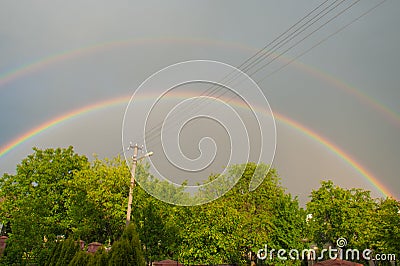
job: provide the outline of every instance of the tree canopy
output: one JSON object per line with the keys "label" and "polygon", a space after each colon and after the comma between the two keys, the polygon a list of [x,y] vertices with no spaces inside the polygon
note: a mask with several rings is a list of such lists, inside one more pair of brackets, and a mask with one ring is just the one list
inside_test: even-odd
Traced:
{"label": "tree canopy", "polygon": [[[309,248],[312,243],[320,247],[335,244],[338,238],[346,237],[349,248],[370,248],[377,252],[398,254],[400,247],[400,202],[394,199],[373,199],[368,191],[357,189],[346,189],[336,186],[330,181],[323,181],[319,189],[312,191],[305,210],[300,208],[298,200],[290,195],[280,184],[280,179],[275,169],[269,169],[268,165],[250,163],[230,166],[224,175],[215,174],[209,177],[209,181],[217,181],[192,197],[181,189],[156,179],[150,174],[146,165],[138,164],[136,176],[140,182],[134,187],[132,209],[131,228],[124,233],[130,173],[125,161],[119,157],[108,159],[95,159],[91,162],[84,156],[76,154],[72,147],[42,150],[37,148],[18,165],[14,175],[4,174],[0,181],[0,217],[9,238],[1,262],[7,265],[12,264],[35,263],[39,265],[47,265],[63,254],[61,262],[65,265],[69,263],[93,265],[106,265],[109,260],[124,262],[137,257],[137,264],[142,264],[142,254],[147,262],[168,259],[173,259],[186,264],[244,264],[257,260],[255,254],[267,244],[270,249],[298,249]],[[158,200],[147,193],[140,185],[145,183],[178,202],[220,197],[206,204],[187,207],[172,205]],[[91,255],[77,249],[74,243],[80,239],[88,243],[96,241],[104,244],[97,255]],[[301,261],[282,261],[274,258],[263,263],[274,265],[298,265]],[[263,181],[257,189],[249,191],[253,177]],[[56,243],[57,236],[67,240],[61,245]],[[222,195],[227,185],[233,189]],[[112,251],[108,254],[105,248],[112,245]],[[312,214],[312,219],[306,220],[307,214]]]}
{"label": "tree canopy", "polygon": [[70,219],[67,202],[69,197],[68,192],[68,182],[74,179],[76,173],[89,167],[88,159],[75,153],[72,147],[64,149],[59,148],[42,150],[34,148],[34,153],[23,160],[17,167],[15,175],[4,174],[0,181],[1,214],[2,224],[8,225],[11,230],[9,233],[9,240],[17,253],[12,256],[18,257],[29,254],[35,256],[40,248],[44,238],[52,239],[58,235],[64,235],[71,232]]}
{"label": "tree canopy", "polygon": [[332,181],[322,181],[320,189],[312,191],[311,196],[311,201],[307,203],[307,213],[311,214],[312,218],[308,221],[307,226],[311,242],[315,243],[321,248],[328,245],[336,247],[338,238],[345,238],[347,242],[345,248],[363,250],[370,249],[377,253],[396,254],[399,258],[400,244],[400,202],[391,198],[381,199],[374,199],[370,196],[370,192],[360,189],[345,189],[334,185]]}

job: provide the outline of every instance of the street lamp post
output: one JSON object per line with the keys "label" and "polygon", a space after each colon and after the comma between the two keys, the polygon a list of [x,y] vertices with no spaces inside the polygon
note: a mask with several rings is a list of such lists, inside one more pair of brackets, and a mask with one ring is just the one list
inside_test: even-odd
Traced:
{"label": "street lamp post", "polygon": [[153,152],[149,152],[147,153],[143,156],[138,159],[137,157],[139,148],[137,144],[136,143],[133,147],[134,152],[133,155],[132,159],[133,159],[131,171],[131,176],[129,192],[128,201],[127,213],[126,220],[126,225],[127,227],[130,223],[131,216],[131,212],[133,196],[133,189],[135,185],[135,175],[137,163],[140,160],[146,157],[153,155]]}

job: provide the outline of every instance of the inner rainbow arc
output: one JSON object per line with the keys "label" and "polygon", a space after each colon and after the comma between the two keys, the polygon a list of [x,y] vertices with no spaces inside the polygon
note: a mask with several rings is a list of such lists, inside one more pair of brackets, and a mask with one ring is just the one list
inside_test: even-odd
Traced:
{"label": "inner rainbow arc", "polygon": [[[342,149],[326,138],[299,123],[280,113],[274,112],[274,117],[281,122],[301,132],[306,136],[326,147],[337,156],[347,163],[365,178],[385,197],[394,197],[394,194],[387,188],[369,171]],[[73,110],[46,122],[34,128],[11,141],[0,148],[0,159],[6,155],[15,148],[44,131],[53,127],[63,122],[83,114],[122,104],[127,104],[131,97],[129,96],[124,96],[98,102]],[[151,96],[146,97],[151,99]]]}

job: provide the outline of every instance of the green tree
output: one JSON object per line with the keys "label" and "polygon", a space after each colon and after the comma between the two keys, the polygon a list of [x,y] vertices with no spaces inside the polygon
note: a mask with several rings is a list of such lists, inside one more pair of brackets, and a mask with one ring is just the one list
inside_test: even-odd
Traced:
{"label": "green tree", "polygon": [[[71,228],[75,235],[88,242],[92,241],[105,242],[109,240],[113,241],[119,238],[125,225],[126,214],[130,177],[130,171],[123,159],[118,157],[111,160],[107,159],[101,160],[95,159],[90,167],[76,173],[74,179],[69,181],[68,193],[70,196],[68,200],[68,214],[71,220]],[[141,181],[134,186],[131,220],[135,222],[140,233],[140,238],[147,248],[145,255],[158,259],[171,252],[170,248],[177,242],[170,237],[175,235],[173,227],[169,220],[171,215],[170,210],[173,206],[160,201],[148,194],[140,185],[145,183],[159,191],[164,190],[178,198],[181,191],[166,183],[154,180],[150,175],[146,166],[141,164],[137,166],[136,178]]]}
{"label": "green tree", "polygon": [[71,261],[74,257],[76,253],[80,250],[79,246],[71,237],[66,240],[62,242],[62,247],[61,252],[56,264],[58,266],[67,266]]}
{"label": "green tree", "polygon": [[75,235],[88,242],[105,242],[109,239],[113,240],[118,239],[125,225],[127,199],[129,188],[130,172],[124,160],[119,157],[110,160],[106,159],[102,160],[96,159],[92,162],[91,167],[82,170],[76,173],[73,179],[69,181],[67,190],[69,195],[67,212],[71,222],[71,229]]}
{"label": "green tree", "polygon": [[69,233],[70,221],[67,212],[66,200],[69,196],[66,192],[68,181],[73,179],[76,172],[89,167],[87,157],[78,155],[74,152],[72,147],[64,149],[59,148],[42,150],[34,148],[34,153],[25,158],[17,167],[15,175],[4,174],[0,181],[0,196],[3,200],[0,204],[1,223],[10,225],[11,231],[9,235],[12,246],[15,250],[12,252],[16,260],[20,260],[23,253],[29,260],[35,260],[43,246],[43,238],[53,239],[60,234],[66,235]]}
{"label": "green tree", "polygon": [[21,259],[23,256],[23,251],[18,242],[13,239],[8,239],[6,248],[2,256],[0,261],[0,265],[14,265],[19,264],[21,263]]}
{"label": "green tree", "polygon": [[375,252],[383,254],[396,254],[396,258],[400,258],[400,202],[392,198],[387,198],[385,199],[380,199],[376,208],[373,212],[372,219],[369,220],[369,224],[368,228],[368,242],[366,243],[366,247],[374,250]]}
{"label": "green tree", "polygon": [[[151,177],[148,173],[147,166],[143,165],[139,165],[137,174],[140,180],[140,185],[135,186],[132,208],[132,220],[135,224],[139,234],[141,242],[144,246],[144,255],[147,262],[166,259],[167,258],[173,258],[177,255],[176,251],[180,241],[178,237],[179,235],[178,229],[176,225],[176,211],[179,207],[161,201],[148,194],[142,187],[143,182],[152,182]],[[165,182],[154,181],[153,187],[159,186],[159,191],[163,190],[162,186],[169,187],[166,190],[170,191],[175,190],[175,197],[181,197],[182,200],[186,196],[179,187],[178,189]]]}
{"label": "green tree", "polygon": [[[147,262],[155,261],[173,257],[179,242],[178,237],[178,230],[174,222],[174,213],[176,207],[157,200],[147,194],[147,197],[136,197],[133,205],[135,208],[133,213],[134,217],[133,219],[140,233],[140,240],[145,247],[144,254]],[[141,202],[137,202],[137,200],[141,200]]]}
{"label": "green tree", "polygon": [[142,246],[140,242],[138,234],[136,231],[134,223],[130,223],[128,227],[124,231],[120,239],[113,244],[109,255],[110,257],[109,261],[109,265],[115,266],[118,265],[130,265],[139,266],[145,265],[145,262],[142,251]]}
{"label": "green tree", "polygon": [[[102,160],[96,159],[92,162],[91,167],[80,171],[75,174],[74,179],[69,181],[68,193],[70,196],[68,200],[68,214],[71,220],[71,229],[75,235],[88,242],[92,241],[105,242],[109,240],[113,241],[119,238],[125,225],[128,192],[131,172],[122,158],[118,157],[110,160],[106,159]],[[148,171],[148,166],[139,164],[136,170],[136,176],[137,182],[133,192],[132,215],[131,219],[136,225],[140,234],[140,238],[145,247],[145,255],[148,260],[163,259],[173,255],[176,244],[176,229],[171,219],[171,210],[176,207],[160,201],[148,194],[141,186],[145,186],[171,195],[172,199],[182,198],[186,197],[180,188],[176,188],[165,182],[161,182],[153,178]]]}
{"label": "green tree", "polygon": [[334,185],[332,181],[322,181],[320,189],[312,191],[311,196],[311,200],[307,205],[307,213],[312,214],[312,219],[308,221],[307,225],[310,240],[315,243],[320,247],[327,245],[336,246],[336,242],[338,238],[344,238],[348,241],[344,249],[359,249],[357,250],[371,249],[378,253],[393,254],[399,256],[400,244],[400,216],[399,212],[400,208],[400,202],[391,198],[383,199],[372,199],[369,191],[358,189],[345,189]]}
{"label": "green tree", "polygon": [[88,265],[92,259],[92,255],[87,253],[88,252],[82,251],[78,251],[67,265],[72,266],[79,266]]}
{"label": "green tree", "polygon": [[50,257],[48,259],[45,263],[44,265],[51,266],[56,266],[57,264],[58,259],[61,257],[61,251],[63,246],[63,242],[55,242],[55,244],[52,248]]}
{"label": "green tree", "polygon": [[[262,164],[258,165],[251,163],[244,165],[239,165],[239,169],[245,167],[242,177],[232,190],[226,194],[226,201],[234,203],[235,208],[244,216],[243,225],[247,230],[242,231],[241,238],[245,241],[244,246],[248,247],[254,252],[261,248],[266,244],[272,248],[279,249],[285,249],[300,248],[302,244],[301,240],[303,235],[302,230],[305,224],[302,211],[299,207],[298,200],[285,192],[285,190],[280,184],[279,177],[275,169],[271,169],[266,165]],[[257,189],[253,191],[249,191],[249,185],[252,179],[261,180],[261,175],[266,175],[263,181]]]}
{"label": "green tree", "polygon": [[180,217],[177,221],[180,226],[180,237],[181,241],[179,247],[179,259],[186,264],[222,264],[239,263],[241,260],[242,251],[240,246],[241,242],[239,231],[244,229],[243,224],[243,219],[236,209],[228,206],[221,199],[217,201],[203,205],[187,207],[181,207]]}
{"label": "green tree", "polygon": [[[38,252],[36,258],[35,258],[37,266],[38,265],[48,265],[54,253],[57,249],[56,246],[58,243],[54,241],[45,241],[47,242],[43,243],[42,249]],[[60,249],[57,251],[61,252],[61,246],[60,244]]]}
{"label": "green tree", "polygon": [[107,266],[108,264],[108,254],[104,247],[102,247],[98,249],[91,260],[89,261],[88,266]]}
{"label": "green tree", "polygon": [[373,216],[373,213],[377,206],[375,200],[370,197],[370,192],[359,189],[344,189],[334,185],[332,181],[322,181],[320,189],[312,191],[311,196],[311,201],[307,203],[307,213],[312,214],[312,219],[308,222],[308,226],[312,240],[319,246],[330,245],[336,246],[337,239],[342,238],[346,238],[348,244],[347,248],[356,248],[361,249],[367,247],[368,241],[371,237],[371,226],[373,226],[370,222]]}
{"label": "green tree", "polygon": [[110,256],[109,265],[131,265],[131,261],[134,259],[131,256],[132,251],[132,247],[130,245],[129,241],[126,239],[122,239],[117,241],[113,244],[112,249],[110,252]]}
{"label": "green tree", "polygon": [[188,185],[186,181],[177,187],[169,182],[158,179],[149,173],[149,164],[139,164],[136,170],[136,181],[140,188],[152,195],[157,195],[157,198],[161,198],[164,202],[168,202],[177,205],[189,205],[193,203],[197,199],[193,197],[186,191],[184,185]]}
{"label": "green tree", "polygon": [[[179,222],[182,243],[179,256],[184,263],[195,264],[214,264],[237,263],[242,264],[248,262],[248,256],[251,251],[253,255],[266,244],[273,249],[302,247],[302,228],[304,224],[303,214],[296,199],[292,199],[279,184],[279,179],[274,169],[269,170],[267,165],[257,165],[253,163],[231,166],[226,176],[211,175],[210,180],[218,179],[215,185],[208,187],[206,191],[201,191],[199,196],[208,197],[212,193],[222,193],[224,184],[231,186],[232,182],[236,182],[235,186],[223,196],[216,200],[204,205],[181,208]],[[254,177],[258,180],[264,179],[259,187],[253,191],[249,191],[250,182]],[[266,264],[287,265],[293,262],[272,261],[268,260]],[[241,176],[239,180],[236,179],[239,172]]]}

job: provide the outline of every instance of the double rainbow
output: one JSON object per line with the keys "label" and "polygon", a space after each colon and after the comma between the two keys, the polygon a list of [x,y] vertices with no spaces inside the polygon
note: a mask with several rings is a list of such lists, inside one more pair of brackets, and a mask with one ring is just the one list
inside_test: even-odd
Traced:
{"label": "double rainbow", "polygon": [[[142,39],[115,41],[98,44],[73,50],[66,51],[43,58],[35,62],[23,65],[19,67],[0,74],[0,90],[8,83],[45,68],[63,61],[107,50],[130,45],[145,45],[149,43],[187,43],[222,46],[251,51],[255,51],[255,49],[236,44],[219,41],[203,39],[164,39]],[[127,103],[130,98],[125,96],[111,99],[91,104],[64,114],[42,124],[32,129],[1,147],[0,148],[0,159],[16,147],[46,130],[70,119],[86,113],[107,108],[113,106]],[[276,119],[301,132],[306,136],[323,145],[347,163],[364,177],[385,196],[392,196],[393,194],[370,172],[342,149],[327,139],[297,122],[281,114],[273,113]],[[312,75],[341,89],[352,95],[356,98],[374,109],[380,113],[394,125],[400,128],[400,115],[394,112],[382,104],[348,84],[319,70],[303,64],[297,61],[293,65]],[[284,58],[279,58],[282,60],[289,60]]]}

